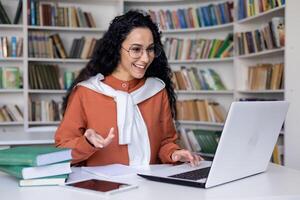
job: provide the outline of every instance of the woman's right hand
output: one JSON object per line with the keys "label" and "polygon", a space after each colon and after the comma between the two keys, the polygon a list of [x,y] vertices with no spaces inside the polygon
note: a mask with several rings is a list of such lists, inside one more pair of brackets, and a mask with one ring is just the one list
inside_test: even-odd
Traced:
{"label": "woman's right hand", "polygon": [[112,127],[109,132],[108,136],[105,138],[104,138],[93,129],[87,129],[84,134],[84,135],[89,142],[97,148],[103,148],[110,144],[112,141],[115,135],[114,134],[114,128]]}

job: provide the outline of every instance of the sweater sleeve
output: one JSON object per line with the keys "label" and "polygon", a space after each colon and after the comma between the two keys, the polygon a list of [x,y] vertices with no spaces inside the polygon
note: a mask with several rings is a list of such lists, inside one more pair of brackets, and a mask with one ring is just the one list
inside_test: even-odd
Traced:
{"label": "sweater sleeve", "polygon": [[79,87],[81,86],[75,88],[70,97],[68,103],[63,119],[55,134],[55,143],[57,147],[72,148],[72,164],[78,163],[88,159],[91,155],[97,151],[97,149],[89,144],[86,139],[84,135],[83,135],[86,129],[86,116],[84,110],[84,106],[82,98],[82,94],[80,94],[83,89]]}
{"label": "sweater sleeve", "polygon": [[177,139],[177,135],[173,121],[169,102],[167,92],[168,91],[164,90],[163,93],[162,103],[161,118],[160,122],[162,126],[163,132],[160,150],[159,151],[159,156],[160,160],[164,163],[174,163],[171,158],[172,153],[176,150],[180,149],[180,147],[175,143]]}

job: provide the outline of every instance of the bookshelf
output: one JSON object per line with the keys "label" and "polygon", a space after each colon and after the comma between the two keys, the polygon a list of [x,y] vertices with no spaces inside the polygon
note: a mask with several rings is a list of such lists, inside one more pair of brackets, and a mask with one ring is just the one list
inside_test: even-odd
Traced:
{"label": "bookshelf", "polygon": [[[6,133],[17,132],[26,132],[40,126],[47,126],[51,128],[58,125],[59,121],[48,121],[43,120],[39,121],[32,121],[29,117],[30,109],[28,104],[30,100],[45,101],[49,101],[52,99],[58,102],[62,100],[62,96],[66,93],[66,89],[31,89],[29,83],[29,66],[45,64],[50,65],[57,65],[61,79],[64,71],[75,71],[81,69],[88,61],[88,59],[72,58],[38,58],[30,56],[28,50],[29,38],[29,34],[35,31],[47,34],[59,34],[63,42],[64,48],[69,54],[74,38],[79,38],[83,36],[96,38],[100,38],[108,26],[111,19],[115,16],[123,13],[123,1],[117,0],[106,0],[102,1],[94,0],[67,0],[59,1],[47,0],[37,1],[21,0],[23,5],[21,16],[18,24],[0,24],[0,37],[10,37],[11,35],[23,38],[23,56],[14,58],[12,57],[6,57],[0,58],[0,67],[18,66],[22,75],[22,88],[6,89],[0,88],[1,105],[11,104],[15,104],[19,106],[23,113],[24,121],[0,122],[0,132]],[[84,12],[90,12],[95,20],[96,27],[81,27],[59,26],[51,26],[31,25],[32,16],[28,17],[27,5],[33,2],[40,2],[34,6],[46,4],[56,6],[55,8],[79,8]],[[1,2],[9,18],[12,22],[20,0],[2,0]],[[31,12],[32,7],[28,8]],[[39,17],[37,14],[35,20]]]}
{"label": "bookshelf", "polygon": [[[294,20],[297,16],[297,1],[287,1],[287,5],[277,7],[255,15],[241,19],[237,18],[238,0],[233,0],[235,7],[233,11],[234,21],[222,24],[191,28],[184,28],[162,29],[163,37],[176,37],[182,39],[223,39],[230,33],[244,32],[260,28],[261,24],[268,23],[273,17],[286,16],[286,25],[293,28],[287,29],[286,35],[290,35],[295,38],[287,38],[287,46],[244,55],[235,54],[231,57],[221,58],[215,58],[168,60],[172,70],[179,70],[181,66],[203,69],[213,68],[221,77],[227,90],[218,91],[208,90],[176,90],[179,100],[202,99],[208,99],[218,102],[227,112],[231,102],[240,98],[260,98],[283,99],[289,100],[292,104],[285,124],[285,128],[281,134],[283,140],[286,159],[284,164],[300,168],[300,164],[293,160],[299,156],[294,150],[299,143],[299,137],[297,132],[299,121],[296,120],[300,109],[292,102],[296,102],[299,95],[294,93],[300,90],[293,84],[298,81],[297,71],[289,66],[299,64],[296,48],[293,43],[297,44],[297,29],[300,25]],[[45,0],[44,2],[58,2],[58,6],[74,6],[79,7],[84,11],[91,12],[96,22],[96,28],[45,26],[38,26],[28,25],[26,6],[23,6],[23,10],[19,24],[0,24],[0,36],[16,35],[24,38],[23,49],[23,56],[18,58],[0,58],[0,66],[19,66],[23,76],[23,89],[0,89],[1,105],[7,103],[19,104],[24,114],[24,122],[0,122],[0,132],[23,132],[39,126],[57,126],[59,121],[30,121],[28,117],[29,112],[28,107],[29,98],[38,99],[51,99],[60,100],[67,90],[60,90],[30,89],[28,81],[28,69],[30,64],[57,64],[60,71],[81,69],[89,59],[62,58],[39,58],[29,57],[28,46],[28,34],[33,31],[38,31],[46,33],[58,33],[62,39],[67,52],[69,52],[74,38],[78,38],[84,35],[92,37],[100,38],[108,26],[109,21],[115,16],[131,8],[140,9],[146,8],[154,11],[165,10],[172,10],[204,7],[210,4],[219,4],[228,1],[218,0],[211,1],[207,0],[139,0],[65,0],[61,1],[53,0]],[[247,72],[247,67],[259,63],[274,63],[285,62],[285,83],[283,88],[274,90],[266,90],[253,91],[246,88]],[[222,130],[223,123],[204,122],[198,121],[178,120],[179,125],[190,128],[202,128],[214,130]],[[1,0],[10,18],[14,18],[16,8],[19,0]],[[23,4],[27,6],[27,0],[22,0]],[[286,14],[286,10],[290,10],[290,15]]]}
{"label": "bookshelf", "polygon": [[[189,0],[187,1],[124,1],[124,10],[135,9],[142,9],[146,8],[157,14],[156,15],[156,19],[161,28],[163,37],[162,40],[165,41],[169,38],[175,38],[179,40],[186,40],[190,39],[194,40],[203,39],[211,40],[216,39],[225,39],[228,34],[233,32],[234,23],[228,20],[226,23],[220,24],[208,25],[204,26],[204,23],[200,28],[195,22],[189,24],[194,24],[193,28],[189,26],[184,28],[178,28],[173,22],[173,29],[171,25],[164,28],[163,23],[158,17],[162,12],[167,13],[168,11],[172,12],[177,11],[177,17],[180,18],[178,13],[180,9],[190,10],[209,6],[212,2],[214,6],[226,2],[224,1],[208,1],[200,0],[202,1]],[[180,59],[176,58],[174,59],[169,57],[169,64],[172,70],[177,71],[183,66],[188,69],[195,68],[198,70],[203,69],[212,69],[221,75],[221,79],[226,86],[226,90],[200,90],[190,89],[184,90],[180,89],[175,91],[179,101],[198,99],[203,99],[219,103],[226,112],[228,111],[230,104],[233,100],[234,96],[234,72],[233,65],[234,57],[217,58],[204,58],[188,59],[182,58]],[[197,128],[201,127],[206,129],[221,130],[223,123],[202,121],[184,120],[177,120],[179,125],[186,128]],[[168,52],[165,48],[167,54],[168,56]],[[172,20],[174,23],[174,18]]]}
{"label": "bookshelf", "polygon": [[[263,12],[257,12],[253,15],[249,14],[249,10],[244,12],[248,13],[248,17],[240,18],[238,10],[237,13],[237,19],[234,25],[235,39],[235,51],[234,64],[236,81],[235,84],[235,100],[244,99],[255,99],[278,100],[286,100],[286,86],[284,81],[277,88],[270,88],[272,76],[275,76],[274,69],[276,68],[273,66],[279,63],[284,63],[284,70],[286,69],[285,56],[285,45],[275,45],[271,48],[266,44],[262,47],[261,51],[258,51],[258,42],[254,41],[255,45],[255,51],[251,53],[243,52],[242,54],[240,50],[240,37],[242,33],[248,34],[250,33],[255,39],[255,31],[258,30],[262,33],[263,27],[266,27],[274,18],[285,17],[285,5],[279,5]],[[286,164],[285,141],[285,131],[286,124],[281,131],[277,144],[281,164]],[[282,72],[282,79],[286,81],[286,74]],[[236,1],[236,7],[242,10],[242,8],[237,4],[242,1]],[[248,40],[247,43],[248,49],[250,49],[249,42]],[[260,74],[264,78],[257,78]],[[262,38],[267,38],[265,33]],[[256,72],[256,78],[252,78]]]}

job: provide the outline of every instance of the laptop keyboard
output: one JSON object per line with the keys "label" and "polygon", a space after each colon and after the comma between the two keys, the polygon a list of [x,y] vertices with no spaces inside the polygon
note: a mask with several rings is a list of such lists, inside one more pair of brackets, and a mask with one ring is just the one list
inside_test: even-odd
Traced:
{"label": "laptop keyboard", "polygon": [[207,178],[208,176],[209,170],[210,172],[210,167],[206,167],[208,168],[203,168],[195,170],[182,173],[178,174],[176,174],[168,177],[170,177],[183,179],[194,180],[198,180],[203,178]]}

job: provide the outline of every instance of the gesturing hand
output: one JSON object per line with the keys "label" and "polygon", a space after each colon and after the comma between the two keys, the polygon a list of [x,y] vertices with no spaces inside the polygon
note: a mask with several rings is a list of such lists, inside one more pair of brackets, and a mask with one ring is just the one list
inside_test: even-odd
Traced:
{"label": "gesturing hand", "polygon": [[91,129],[87,129],[84,134],[84,135],[90,143],[94,145],[97,148],[101,148],[105,147],[111,143],[113,138],[114,138],[114,128],[112,127],[109,132],[108,136],[105,138],[104,139],[101,135],[97,134],[95,130]]}
{"label": "gesturing hand", "polygon": [[178,162],[176,161],[185,162],[190,162],[192,166],[196,166],[199,165],[201,160],[205,160],[203,158],[197,155],[193,154],[189,151],[184,149],[180,150],[178,150],[174,151],[171,157],[173,161]]}

